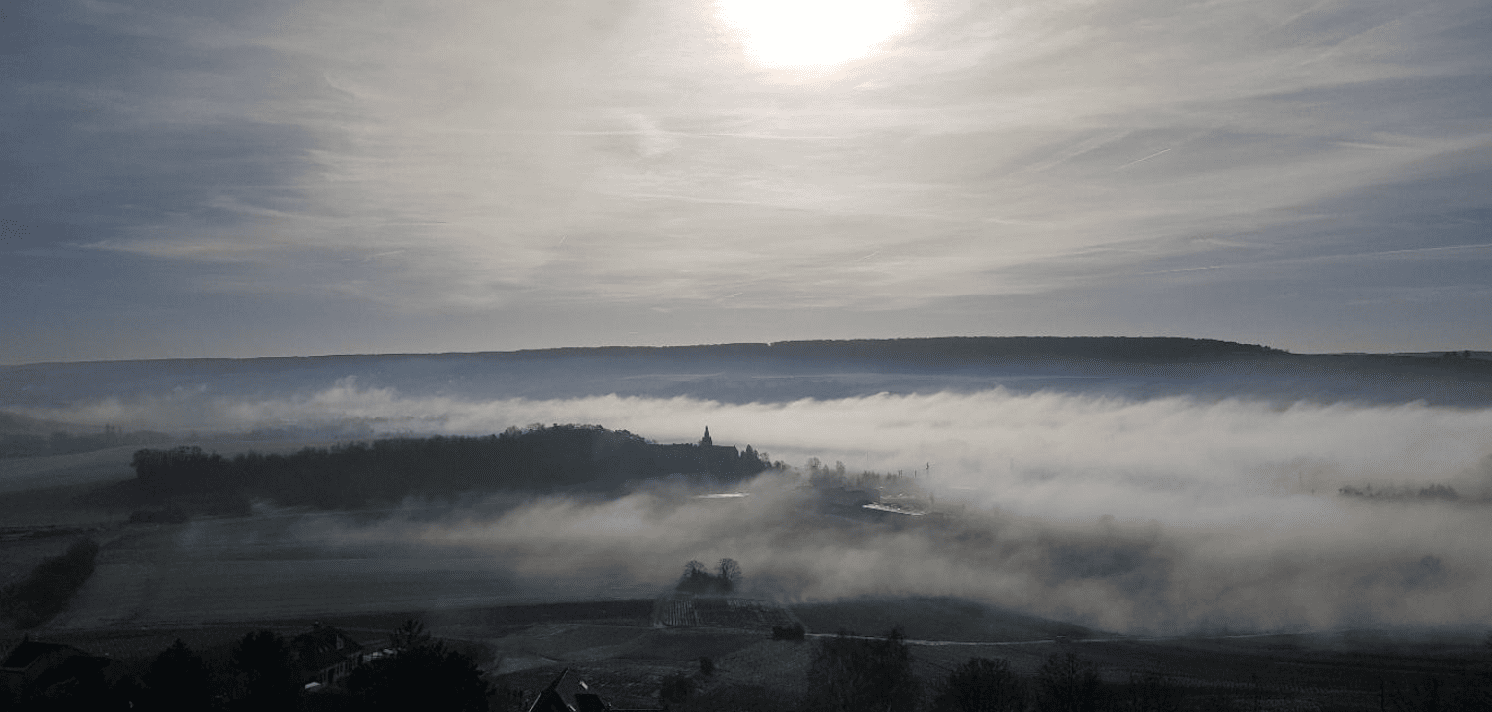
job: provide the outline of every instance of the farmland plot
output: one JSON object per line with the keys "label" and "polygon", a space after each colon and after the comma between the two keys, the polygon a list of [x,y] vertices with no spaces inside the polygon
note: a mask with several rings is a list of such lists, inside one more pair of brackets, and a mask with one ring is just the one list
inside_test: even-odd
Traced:
{"label": "farmland plot", "polygon": [[51,624],[53,628],[70,629],[296,618],[381,611],[430,611],[473,606],[546,601],[650,597],[656,589],[606,576],[526,577],[516,574],[492,553],[414,543],[397,547],[380,544],[350,542],[316,534],[320,513],[199,520],[183,525],[136,528],[105,542],[93,575],[66,612]]}

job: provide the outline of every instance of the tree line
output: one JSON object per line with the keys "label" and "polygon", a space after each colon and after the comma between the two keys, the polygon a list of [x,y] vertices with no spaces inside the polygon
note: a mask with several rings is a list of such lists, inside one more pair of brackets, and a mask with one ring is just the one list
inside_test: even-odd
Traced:
{"label": "tree line", "polygon": [[419,621],[411,620],[388,634],[384,656],[357,666],[339,685],[312,693],[306,692],[303,669],[293,642],[267,629],[251,631],[233,643],[226,656],[205,656],[178,639],[137,674],[127,674],[110,684],[99,667],[85,671],[65,683],[40,689],[23,688],[8,695],[0,685],[0,710],[104,710],[221,712],[256,711],[293,712],[297,710],[339,712],[380,712],[384,710],[438,710],[444,712],[500,712],[517,708],[518,696],[491,683],[483,674],[473,656],[429,635]]}
{"label": "tree line", "polygon": [[[674,712],[700,712],[730,708],[739,712],[795,710],[802,712],[1160,712],[1206,711],[1258,712],[1301,701],[1279,699],[1280,691],[1266,688],[1255,675],[1251,689],[1222,692],[1208,687],[1189,685],[1155,671],[1127,671],[1117,680],[1104,678],[1095,662],[1069,651],[1051,654],[1034,674],[1019,674],[1007,660],[972,656],[953,668],[915,659],[901,629],[897,626],[879,637],[857,636],[846,631],[816,641],[806,676],[805,694],[795,701],[761,687],[721,686],[700,694],[692,694],[695,685],[671,678],[659,694]],[[1454,680],[1425,674],[1412,681],[1383,680],[1373,709],[1397,712],[1463,712],[1492,709],[1492,662],[1492,658],[1477,666],[1468,665]],[[943,671],[929,680],[919,676],[913,667],[920,662]],[[1492,636],[1490,632],[1484,646],[1492,656]],[[708,678],[702,659],[700,681]]]}
{"label": "tree line", "polygon": [[282,504],[342,508],[399,500],[408,495],[445,495],[473,491],[515,490],[519,491],[614,490],[626,482],[676,473],[707,474],[729,481],[758,473],[769,467],[765,456],[748,445],[743,452],[732,446],[659,445],[624,430],[612,431],[596,425],[561,425],[555,424],[478,437],[442,436],[419,438],[392,438],[341,444],[328,448],[306,448],[291,454],[246,453],[229,458],[194,447],[137,450],[131,462],[140,493],[156,501],[207,495],[270,498]]}
{"label": "tree line", "polygon": [[676,591],[705,595],[726,595],[734,592],[742,576],[741,568],[734,559],[724,558],[719,561],[716,574],[710,573],[702,563],[696,560],[692,560],[686,563],[684,572],[675,588]]}
{"label": "tree line", "polygon": [[33,628],[47,622],[64,610],[75,594],[93,573],[99,546],[94,540],[85,537],[71,544],[64,554],[43,560],[24,578],[0,588],[0,619],[4,619],[21,629]]}

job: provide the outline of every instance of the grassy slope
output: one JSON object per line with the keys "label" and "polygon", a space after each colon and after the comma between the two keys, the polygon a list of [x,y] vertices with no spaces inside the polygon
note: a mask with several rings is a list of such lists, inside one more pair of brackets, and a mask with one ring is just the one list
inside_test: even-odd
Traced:
{"label": "grassy slope", "polygon": [[1058,635],[1079,638],[1091,636],[1094,632],[1080,626],[1023,615],[974,602],[948,598],[916,598],[912,599],[865,599],[796,605],[791,608],[810,632],[832,633],[844,630],[863,635],[880,635],[894,625],[900,625],[908,639],[986,642],[1052,640]]}

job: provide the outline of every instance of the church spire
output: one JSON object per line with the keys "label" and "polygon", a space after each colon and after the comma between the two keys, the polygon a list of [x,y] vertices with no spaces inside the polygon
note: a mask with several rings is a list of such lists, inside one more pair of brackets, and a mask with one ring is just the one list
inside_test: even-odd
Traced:
{"label": "church spire", "polygon": [[709,447],[713,444],[711,436],[710,437],[708,426],[706,426],[705,431],[703,436],[699,442],[699,445],[703,447]]}

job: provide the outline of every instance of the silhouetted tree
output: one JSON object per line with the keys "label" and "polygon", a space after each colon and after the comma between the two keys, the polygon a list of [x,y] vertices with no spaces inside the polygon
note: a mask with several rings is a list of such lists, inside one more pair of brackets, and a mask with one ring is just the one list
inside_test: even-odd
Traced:
{"label": "silhouetted tree", "polygon": [[806,632],[801,623],[794,623],[787,626],[772,626],[772,640],[785,640],[802,642],[805,638]]}
{"label": "silhouetted tree", "polygon": [[701,562],[693,560],[686,564],[684,572],[676,586],[677,591],[699,594],[727,594],[732,592],[741,577],[740,566],[732,559],[726,558],[720,560],[717,574],[710,574]]}
{"label": "silhouetted tree", "polygon": [[243,676],[243,693],[236,706],[248,710],[286,710],[298,707],[301,686],[295,671],[290,648],[283,638],[268,630],[259,630],[247,634],[235,644],[232,653],[233,663]]}
{"label": "silhouetted tree", "polygon": [[673,674],[664,678],[660,684],[659,697],[660,703],[666,706],[681,704],[687,702],[694,689],[694,680],[682,674]]}
{"label": "silhouetted tree", "polygon": [[426,632],[422,623],[411,619],[390,634],[389,639],[395,655],[356,668],[348,678],[347,686],[359,708],[369,710],[438,710],[454,712],[488,712],[488,699],[494,690],[485,679],[474,660],[434,639]]}
{"label": "silhouetted tree", "polygon": [[433,644],[433,638],[426,630],[424,625],[421,621],[414,619],[407,619],[400,627],[389,633],[388,637],[389,645],[396,653]]}
{"label": "silhouetted tree", "polygon": [[717,587],[724,593],[732,592],[742,577],[742,572],[740,566],[733,558],[723,558],[718,562]]}
{"label": "silhouetted tree", "polygon": [[143,695],[146,710],[205,710],[211,707],[212,695],[208,668],[202,657],[194,653],[179,637],[171,646],[157,656],[142,679],[148,688],[148,693]]}
{"label": "silhouetted tree", "polygon": [[866,710],[897,712],[915,710],[920,698],[920,686],[911,666],[911,654],[900,627],[895,627],[884,638],[870,640],[857,638],[843,632],[834,638],[821,640],[808,672],[808,692],[803,705],[809,712],[862,712]]}
{"label": "silhouetted tree", "polygon": [[684,571],[676,587],[677,591],[693,593],[707,593],[713,586],[714,578],[706,569],[703,563],[696,560],[692,560],[686,563]]}
{"label": "silhouetted tree", "polygon": [[[115,682],[110,691],[111,707],[122,712],[130,710],[149,710],[151,703],[148,692],[138,677],[134,675],[124,675]],[[206,710],[211,709],[211,697],[207,706],[192,708]],[[6,709],[3,703],[0,703],[0,710]]]}
{"label": "silhouetted tree", "polygon": [[1007,660],[994,660],[976,657],[968,660],[948,675],[934,699],[932,707],[933,712],[1018,712],[1026,708],[1026,687],[1023,680],[1011,671]]}
{"label": "silhouetted tree", "polygon": [[1052,655],[1041,668],[1036,679],[1036,707],[1039,712],[1095,712],[1099,707],[1102,697],[1102,683],[1095,666],[1072,653]]}

